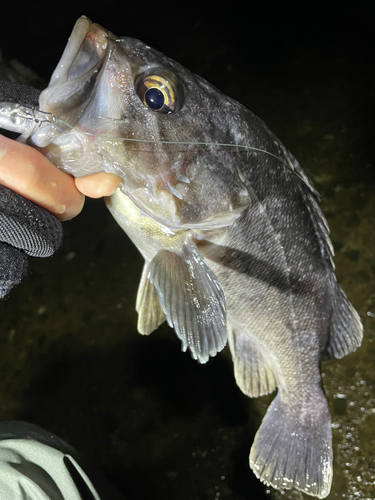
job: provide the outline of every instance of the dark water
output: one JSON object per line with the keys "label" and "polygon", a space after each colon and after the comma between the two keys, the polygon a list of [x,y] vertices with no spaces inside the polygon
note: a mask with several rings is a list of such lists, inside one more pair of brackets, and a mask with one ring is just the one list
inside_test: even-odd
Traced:
{"label": "dark water", "polygon": [[[64,224],[64,245],[52,259],[30,260],[28,278],[0,304],[0,419],[25,419],[57,433],[94,461],[130,500],[248,500],[308,498],[295,491],[282,494],[260,485],[248,468],[248,452],[256,430],[272,397],[253,400],[244,397],[234,383],[230,357],[226,352],[201,367],[183,352],[172,330],[165,326],[147,338],[136,333],[135,297],[142,266],[142,259],[100,201],[88,201],[80,217]],[[229,2],[222,8],[213,3],[183,4],[184,15],[176,14],[180,3],[147,1],[136,5],[111,1],[95,8],[87,2],[35,2],[25,11],[2,2],[2,21],[13,28],[13,36],[0,34],[0,46],[7,58],[17,58],[47,80],[58,60],[76,18],[83,13],[114,32],[140,38],[197,72],[262,117],[304,166],[322,196],[322,208],[327,216],[336,253],[337,277],[364,321],[365,338],[361,349],[343,360],[332,360],[323,364],[324,383],[332,413],[334,446],[334,481],[329,499],[375,499],[375,240],[374,103],[373,4],[364,2],[317,5],[308,9],[295,2],[261,4]],[[244,15],[245,5],[251,6],[251,15]]]}

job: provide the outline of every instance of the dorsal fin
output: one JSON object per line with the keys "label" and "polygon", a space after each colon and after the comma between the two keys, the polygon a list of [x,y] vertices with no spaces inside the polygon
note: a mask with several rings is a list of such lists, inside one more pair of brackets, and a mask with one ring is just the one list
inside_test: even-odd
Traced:
{"label": "dorsal fin", "polygon": [[332,314],[329,327],[329,340],[327,348],[327,353],[329,357],[341,358],[354,351],[361,345],[363,334],[363,327],[359,316],[347,298],[344,292],[336,280],[333,274],[329,279],[329,284],[331,289],[332,305]]}
{"label": "dorsal fin", "polygon": [[329,283],[332,306],[332,314],[329,329],[329,339],[327,347],[327,353],[329,357],[341,358],[354,351],[360,346],[363,336],[363,327],[358,314],[350,303],[341,287],[337,282],[333,272],[335,267],[333,261],[334,251],[332,243],[330,239],[328,224],[324,215],[319,206],[319,196],[308,177],[307,177],[302,168],[292,154],[280,143],[282,149],[290,169],[297,175],[300,180],[300,190],[310,214],[322,255],[330,266],[332,271],[327,274],[327,279]]}
{"label": "dorsal fin", "polygon": [[322,255],[334,271],[335,267],[333,260],[334,250],[330,237],[330,233],[328,223],[318,203],[320,198],[311,181],[307,176],[297,160],[283,145],[279,140],[278,144],[282,151],[286,160],[286,164],[290,169],[298,178],[300,182],[300,190],[306,206],[309,211],[311,220],[313,224],[319,243]]}

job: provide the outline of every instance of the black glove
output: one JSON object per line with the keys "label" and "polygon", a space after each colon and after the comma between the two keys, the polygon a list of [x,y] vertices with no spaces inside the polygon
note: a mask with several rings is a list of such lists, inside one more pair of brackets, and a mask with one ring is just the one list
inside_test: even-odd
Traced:
{"label": "black glove", "polygon": [[0,80],[0,102],[12,102],[21,104],[25,104],[31,106],[38,106],[39,100],[39,96],[41,91],[33,87],[31,87],[17,83]]}
{"label": "black glove", "polygon": [[38,257],[47,257],[52,255],[62,243],[62,225],[54,215],[6,187],[0,185],[0,298],[4,297],[10,289],[20,282],[27,270],[27,256]]}
{"label": "black glove", "polygon": [[[0,298],[4,297],[14,286],[20,282],[27,270],[27,256],[40,257],[46,257],[52,255],[62,242],[62,226],[56,217],[44,209],[4,186],[0,185]],[[18,102],[24,104],[37,105],[40,90],[14,83],[10,83],[0,80],[0,102]]]}

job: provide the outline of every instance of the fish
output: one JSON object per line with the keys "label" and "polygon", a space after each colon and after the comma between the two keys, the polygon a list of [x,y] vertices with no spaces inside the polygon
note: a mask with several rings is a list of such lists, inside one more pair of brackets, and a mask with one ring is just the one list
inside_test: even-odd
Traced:
{"label": "fish", "polygon": [[228,344],[232,355],[236,383],[245,395],[254,398],[277,391],[256,434],[250,450],[249,465],[261,482],[281,490],[294,488],[322,499],[329,495],[332,479],[332,442],[330,413],[321,378],[321,362],[329,357],[342,358],[360,347],[363,334],[361,320],[336,279],[328,224],[319,206],[319,195],[297,160],[259,117],[197,75],[141,41],[127,37],[119,37],[83,16],[77,22],[48,86],[40,95],[38,109],[0,106],[0,116],[9,117],[24,141],[38,149],[57,167],[77,177],[103,171],[119,175],[122,181],[116,192],[106,199],[106,205],[118,223],[138,248],[145,261],[136,301],[139,333],[148,335],[166,320],[181,340],[182,348],[200,363],[205,363]]}

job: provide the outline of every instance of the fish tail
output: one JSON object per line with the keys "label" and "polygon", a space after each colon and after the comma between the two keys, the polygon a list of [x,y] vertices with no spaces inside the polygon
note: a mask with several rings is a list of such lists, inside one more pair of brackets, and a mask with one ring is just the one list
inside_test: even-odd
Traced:
{"label": "fish tail", "polygon": [[332,449],[331,420],[327,402],[323,390],[308,402],[301,402],[290,404],[287,396],[281,389],[270,406],[255,437],[250,454],[250,466],[258,478],[266,484],[278,489],[287,489],[296,488],[309,495],[321,498],[327,497],[330,491],[332,479]]}

